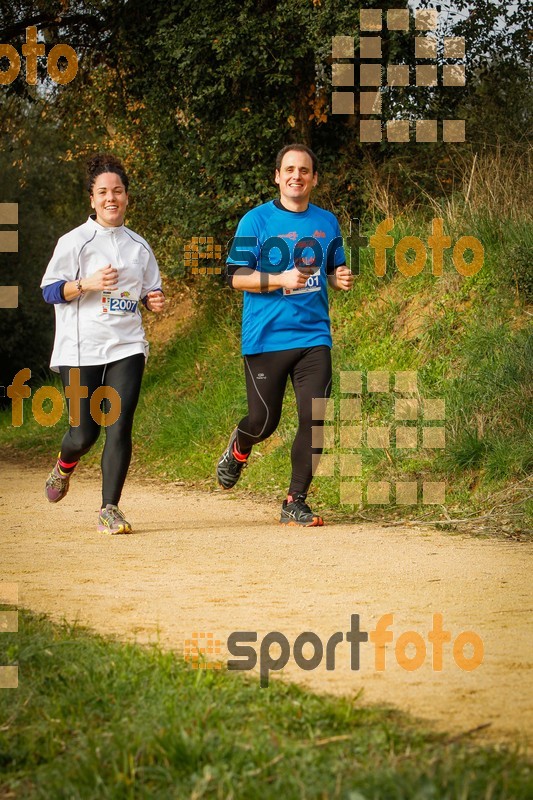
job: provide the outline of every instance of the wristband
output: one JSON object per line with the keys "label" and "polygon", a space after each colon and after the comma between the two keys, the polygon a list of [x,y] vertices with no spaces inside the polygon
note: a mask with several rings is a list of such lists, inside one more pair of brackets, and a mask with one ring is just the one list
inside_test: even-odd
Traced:
{"label": "wristband", "polygon": [[77,282],[76,286],[78,291],[80,295],[82,295],[86,292],[85,291],[82,287],[81,280],[81,278],[77,280]]}

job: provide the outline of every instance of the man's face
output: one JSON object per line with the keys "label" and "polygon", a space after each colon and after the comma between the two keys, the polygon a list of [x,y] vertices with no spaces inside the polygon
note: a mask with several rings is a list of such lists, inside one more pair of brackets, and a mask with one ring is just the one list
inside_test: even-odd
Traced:
{"label": "man's face", "polygon": [[311,158],[307,153],[300,151],[288,151],[284,156],[279,170],[276,169],[275,180],[280,188],[281,200],[285,199],[290,201],[299,203],[308,202],[311,192],[317,181],[317,173],[313,174],[312,162]]}

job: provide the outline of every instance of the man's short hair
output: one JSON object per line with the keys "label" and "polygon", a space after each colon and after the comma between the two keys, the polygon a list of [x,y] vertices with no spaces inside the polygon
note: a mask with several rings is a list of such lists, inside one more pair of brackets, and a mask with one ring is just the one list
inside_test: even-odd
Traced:
{"label": "man's short hair", "polygon": [[276,169],[280,171],[283,158],[285,154],[291,151],[298,151],[307,153],[311,159],[312,163],[313,174],[317,173],[318,165],[318,161],[316,156],[310,148],[303,144],[297,143],[295,144],[290,144],[283,147],[278,153],[276,159]]}

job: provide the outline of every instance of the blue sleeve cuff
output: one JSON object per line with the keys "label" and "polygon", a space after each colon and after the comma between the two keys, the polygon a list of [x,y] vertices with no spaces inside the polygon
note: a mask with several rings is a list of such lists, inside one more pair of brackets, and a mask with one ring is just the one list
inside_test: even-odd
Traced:
{"label": "blue sleeve cuff", "polygon": [[69,301],[64,300],[63,287],[67,281],[65,280],[61,280],[42,288],[43,299],[48,303],[53,304],[65,303]]}

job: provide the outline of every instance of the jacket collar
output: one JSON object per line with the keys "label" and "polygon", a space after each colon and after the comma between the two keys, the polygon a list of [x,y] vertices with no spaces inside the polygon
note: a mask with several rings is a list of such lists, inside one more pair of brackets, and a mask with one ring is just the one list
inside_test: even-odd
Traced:
{"label": "jacket collar", "polygon": [[114,227],[107,227],[102,225],[96,221],[96,215],[90,215],[87,222],[91,227],[94,230],[98,233],[109,235],[113,233],[117,234],[123,231],[125,227],[124,224]]}

